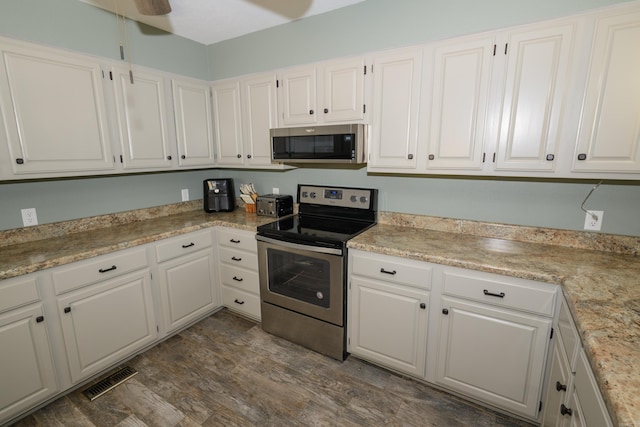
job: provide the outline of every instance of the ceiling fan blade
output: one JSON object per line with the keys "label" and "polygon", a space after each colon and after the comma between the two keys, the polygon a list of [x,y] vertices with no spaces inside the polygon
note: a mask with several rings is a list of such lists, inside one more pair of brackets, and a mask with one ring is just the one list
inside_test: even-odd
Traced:
{"label": "ceiling fan blade", "polygon": [[164,15],[170,13],[172,9],[170,5],[169,0],[134,0],[139,13],[143,15]]}
{"label": "ceiling fan blade", "polygon": [[313,0],[280,0],[276,1],[270,0],[246,0],[248,2],[287,18],[292,19],[297,19],[302,17],[308,10],[311,6]]}

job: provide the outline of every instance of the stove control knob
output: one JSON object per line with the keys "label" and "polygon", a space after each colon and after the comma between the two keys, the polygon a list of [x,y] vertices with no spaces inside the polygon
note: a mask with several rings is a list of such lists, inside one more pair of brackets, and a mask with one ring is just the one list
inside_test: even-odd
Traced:
{"label": "stove control knob", "polygon": [[368,198],[365,196],[361,196],[360,198],[360,202],[362,203],[366,203],[368,202]]}
{"label": "stove control knob", "polygon": [[350,198],[350,201],[354,203],[356,203],[358,199],[356,195],[352,195]]}
{"label": "stove control knob", "polygon": [[314,199],[315,199],[317,195],[316,196],[316,192],[311,192],[310,195],[311,198]]}
{"label": "stove control knob", "polygon": [[303,191],[301,195],[303,198],[307,198],[308,196],[308,192],[304,191]]}

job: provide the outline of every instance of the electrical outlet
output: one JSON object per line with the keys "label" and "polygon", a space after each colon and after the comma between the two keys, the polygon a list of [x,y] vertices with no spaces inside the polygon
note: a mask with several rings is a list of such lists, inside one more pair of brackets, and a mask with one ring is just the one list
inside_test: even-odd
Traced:
{"label": "electrical outlet", "polygon": [[[590,211],[586,213],[584,228],[586,230],[592,230],[597,231],[601,230],[604,212],[602,211]],[[595,214],[596,218],[593,217]]]}
{"label": "electrical outlet", "polygon": [[280,192],[279,188],[275,187],[273,187],[272,190],[272,194],[280,194]]}
{"label": "electrical outlet", "polygon": [[182,189],[181,192],[181,200],[184,201],[182,202],[189,201],[189,190],[187,189]]}
{"label": "electrical outlet", "polygon": [[22,220],[23,222],[23,226],[27,227],[28,226],[33,226],[38,224],[36,209],[34,208],[28,208],[26,209],[21,209]]}

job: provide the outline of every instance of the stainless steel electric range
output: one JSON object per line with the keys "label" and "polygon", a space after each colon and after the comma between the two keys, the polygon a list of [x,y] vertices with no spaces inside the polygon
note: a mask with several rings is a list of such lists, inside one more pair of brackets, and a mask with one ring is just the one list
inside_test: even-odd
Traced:
{"label": "stainless steel electric range", "polygon": [[346,358],[346,307],[347,241],[377,223],[377,189],[304,185],[298,185],[297,198],[299,205],[299,213],[259,227],[257,232],[262,324],[263,330],[339,360]]}

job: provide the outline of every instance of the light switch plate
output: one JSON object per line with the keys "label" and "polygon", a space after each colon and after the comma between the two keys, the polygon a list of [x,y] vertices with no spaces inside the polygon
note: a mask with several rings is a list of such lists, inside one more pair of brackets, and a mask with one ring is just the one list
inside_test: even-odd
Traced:
{"label": "light switch plate", "polygon": [[189,190],[187,189],[182,189],[181,192],[181,200],[184,201],[182,202],[189,201]]}

